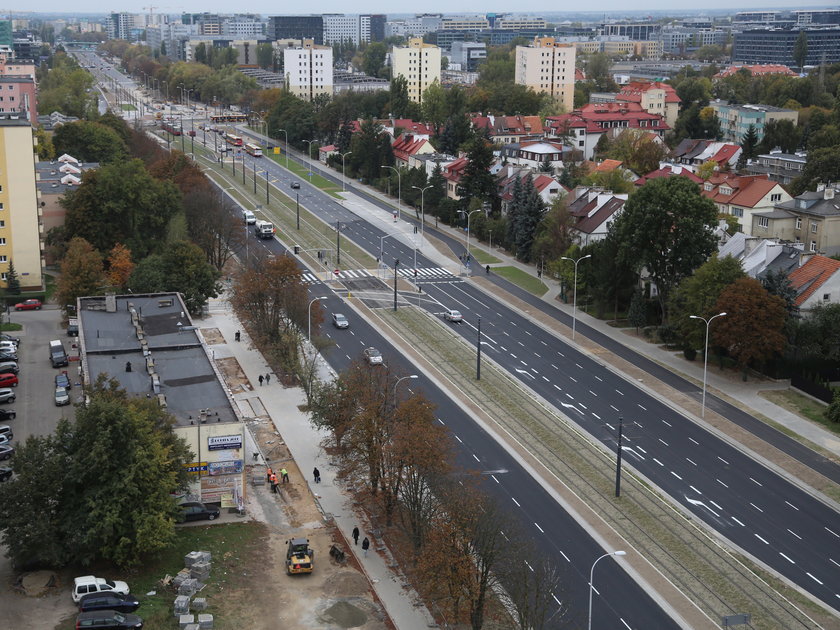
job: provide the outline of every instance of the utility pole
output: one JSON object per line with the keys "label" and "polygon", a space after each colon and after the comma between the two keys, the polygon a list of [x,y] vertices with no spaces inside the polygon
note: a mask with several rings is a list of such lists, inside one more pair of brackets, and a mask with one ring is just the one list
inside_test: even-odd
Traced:
{"label": "utility pole", "polygon": [[477,323],[477,353],[476,376],[476,380],[480,380],[481,376],[480,367],[481,369],[481,318],[479,315]]}
{"label": "utility pole", "polygon": [[621,468],[622,456],[623,419],[620,415],[619,420],[619,424],[617,446],[616,474],[615,489],[615,496],[620,497]]}
{"label": "utility pole", "polygon": [[393,309],[396,313],[397,309],[397,287],[398,269],[399,261],[397,258],[394,263],[394,307]]}
{"label": "utility pole", "polygon": [[340,233],[341,225],[339,221],[336,221],[336,231],[337,253],[337,265],[340,266]]}

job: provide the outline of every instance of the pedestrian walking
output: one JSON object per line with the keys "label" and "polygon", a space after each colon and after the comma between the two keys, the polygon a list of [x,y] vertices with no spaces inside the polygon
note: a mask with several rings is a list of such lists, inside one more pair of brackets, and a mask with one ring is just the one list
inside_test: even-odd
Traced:
{"label": "pedestrian walking", "polygon": [[313,474],[314,480],[316,484],[320,483],[321,479],[319,470],[316,466],[313,470]]}
{"label": "pedestrian walking", "polygon": [[358,546],[358,541],[360,534],[359,527],[355,526],[352,532],[352,536],[354,540],[354,544]]}
{"label": "pedestrian walking", "polygon": [[274,474],[272,469],[269,466],[267,469],[266,477],[266,481],[269,482],[270,482],[272,475]]}
{"label": "pedestrian walking", "polygon": [[263,384],[263,382],[264,378],[262,374],[260,374],[258,378],[259,384],[261,387]]}
{"label": "pedestrian walking", "polygon": [[368,538],[366,536],[363,540],[362,544],[363,554],[366,558],[368,554],[368,550],[370,546],[370,542]]}
{"label": "pedestrian walking", "polygon": [[240,332],[238,329],[235,333],[235,340],[236,342],[240,342]]}
{"label": "pedestrian walking", "polygon": [[284,483],[284,484],[289,482],[289,476],[287,470],[283,467],[280,472],[281,472],[282,483]]}
{"label": "pedestrian walking", "polygon": [[270,373],[267,373],[265,376],[265,381],[266,385],[268,385],[270,381]]}

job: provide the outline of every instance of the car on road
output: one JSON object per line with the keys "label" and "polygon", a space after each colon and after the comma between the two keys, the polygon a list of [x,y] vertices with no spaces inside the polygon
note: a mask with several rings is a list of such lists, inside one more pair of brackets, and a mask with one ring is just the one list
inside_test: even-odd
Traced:
{"label": "car on road", "polygon": [[187,132],[190,137],[195,137],[196,135],[196,134],[195,130],[191,130]]}
{"label": "car on road", "polygon": [[14,447],[8,444],[0,445],[0,460],[6,460],[10,458],[14,455],[15,451]]}
{"label": "car on road", "polygon": [[74,586],[71,595],[73,602],[77,604],[83,596],[91,593],[112,592],[116,592],[128,595],[130,591],[128,586],[125,582],[121,581],[108,580],[90,575],[86,576],[81,576],[74,579]]}
{"label": "car on road", "polygon": [[115,592],[102,592],[84,595],[79,602],[79,612],[86,612],[104,610],[110,610],[119,612],[124,614],[134,612],[139,607],[140,603],[136,597],[130,594],[123,594]]}
{"label": "car on road", "polygon": [[7,388],[2,388],[0,391],[0,403],[12,403],[15,401],[16,397],[14,390]]}
{"label": "car on road", "polygon": [[0,387],[6,388],[9,387],[16,387],[18,384],[18,378],[16,374],[12,373],[7,373],[3,374],[0,374]]}
{"label": "car on road", "polygon": [[0,421],[10,420],[16,418],[16,412],[12,409],[0,409]]}
{"label": "car on road", "polygon": [[30,310],[40,310],[42,307],[42,302],[37,299],[29,299],[14,305],[15,311]]}
{"label": "car on road", "polygon": [[383,364],[383,359],[381,354],[376,348],[372,347],[367,347],[363,352],[365,359],[369,365],[379,365]]}
{"label": "car on road", "polygon": [[83,630],[88,628],[98,630],[109,630],[138,629],[143,627],[143,621],[139,616],[132,614],[124,614],[114,610],[101,610],[97,611],[83,612],[77,616],[76,627],[77,630]]}
{"label": "car on road", "polygon": [[214,520],[220,516],[220,509],[214,506],[208,505],[198,502],[188,502],[179,505],[183,521],[210,520]]}
{"label": "car on road", "polygon": [[54,400],[56,406],[62,406],[69,405],[71,401],[70,396],[67,390],[63,387],[55,387]]}
{"label": "car on road", "polygon": [[458,310],[450,309],[444,312],[444,319],[451,322],[460,322],[464,319],[461,314]]}
{"label": "car on road", "polygon": [[300,183],[296,181],[291,183],[291,188],[294,189],[300,189]]}
{"label": "car on road", "polygon": [[344,329],[349,328],[349,322],[346,317],[342,314],[338,313],[332,313],[332,321],[334,326],[339,329]]}
{"label": "car on road", "polygon": [[55,384],[56,388],[62,388],[66,390],[71,390],[71,383],[68,375],[66,371],[63,371],[55,375]]}
{"label": "car on road", "polygon": [[0,468],[0,482],[4,482],[9,480],[13,473],[13,469],[10,467],[4,466]]}
{"label": "car on road", "polygon": [[243,210],[243,218],[244,222],[248,225],[252,225],[256,223],[256,219],[255,215],[252,211],[248,210]]}

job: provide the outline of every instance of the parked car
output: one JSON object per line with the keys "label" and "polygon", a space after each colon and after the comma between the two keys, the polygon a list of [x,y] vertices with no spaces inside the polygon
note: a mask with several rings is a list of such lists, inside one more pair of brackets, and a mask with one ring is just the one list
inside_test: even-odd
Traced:
{"label": "parked car", "polygon": [[332,318],[333,325],[337,328],[342,329],[349,328],[349,322],[346,317],[342,314],[338,313],[333,313]]}
{"label": "parked car", "polygon": [[376,348],[372,347],[367,347],[363,352],[365,359],[369,365],[380,365],[384,362],[381,354]]}
{"label": "parked car", "polygon": [[138,629],[143,627],[143,621],[139,616],[132,614],[124,614],[114,610],[103,610],[99,611],[82,612],[77,616],[76,629],[79,630],[89,628],[99,630],[109,630]]}
{"label": "parked car", "polygon": [[15,449],[11,445],[5,444],[0,446],[0,460],[6,460],[10,458],[14,455]]}
{"label": "parked car", "polygon": [[220,508],[208,505],[198,502],[188,502],[179,505],[182,511],[182,515],[183,521],[210,520],[215,520],[220,514]]}
{"label": "parked car", "polygon": [[461,314],[458,310],[449,309],[444,312],[444,319],[451,322],[461,322],[463,318]]}
{"label": "parked car", "polygon": [[30,310],[40,310],[42,307],[42,302],[37,299],[29,299],[19,303],[15,304],[15,311]]}
{"label": "parked car", "polygon": [[87,576],[81,576],[74,579],[74,586],[71,595],[73,602],[78,604],[79,600],[85,595],[92,593],[111,592],[117,592],[127,595],[130,591],[128,585],[122,581],[114,581],[89,575]]}
{"label": "parked car", "polygon": [[16,418],[16,412],[12,409],[0,409],[0,421],[10,420]]}
{"label": "parked car", "polygon": [[5,373],[0,375],[0,387],[16,387],[18,384],[18,378],[16,374],[12,373]]}
{"label": "parked car", "polygon": [[9,480],[13,473],[13,469],[10,467],[4,466],[0,468],[0,482],[4,482]]}
{"label": "parked car", "polygon": [[17,355],[13,353],[0,353],[0,368],[10,368],[8,369],[0,369],[0,373],[18,373],[19,369]]}
{"label": "parked car", "polygon": [[17,353],[17,344],[11,341],[2,340],[0,343],[0,351],[4,352]]}
{"label": "parked car", "polygon": [[79,612],[86,612],[104,610],[111,610],[123,613],[130,613],[136,611],[140,604],[138,599],[130,594],[116,593],[118,592],[110,592],[92,593],[82,596],[79,602]]}
{"label": "parked car", "polygon": [[20,344],[21,340],[20,338],[9,335],[5,333],[0,333],[0,341],[10,341],[18,345]]}
{"label": "parked car", "polygon": [[14,390],[7,388],[2,388],[0,391],[0,403],[12,403],[15,401],[16,397]]}
{"label": "parked car", "polygon": [[300,189],[300,183],[296,181],[291,183],[291,188],[294,189]]}
{"label": "parked car", "polygon": [[0,437],[7,436],[10,441],[13,437],[13,432],[12,428],[8,425],[0,425]]}
{"label": "parked car", "polygon": [[71,401],[68,391],[63,387],[55,387],[54,400],[56,406],[62,406],[69,405]]}
{"label": "parked car", "polygon": [[61,373],[55,375],[55,384],[56,388],[62,388],[66,390],[71,390],[71,383],[66,371],[62,371]]}

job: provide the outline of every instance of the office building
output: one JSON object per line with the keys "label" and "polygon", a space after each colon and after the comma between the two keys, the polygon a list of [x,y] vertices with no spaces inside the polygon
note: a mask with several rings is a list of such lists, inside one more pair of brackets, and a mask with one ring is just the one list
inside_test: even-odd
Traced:
{"label": "office building", "polygon": [[327,45],[349,41],[356,45],[384,39],[385,15],[359,15],[323,14],[323,42]]}
{"label": "office building", "polygon": [[108,39],[124,39],[132,42],[133,35],[144,27],[143,16],[129,13],[110,13],[105,17],[106,27],[106,32]]}
{"label": "office building", "polygon": [[503,30],[524,30],[531,29],[544,30],[549,27],[545,19],[546,18],[533,16],[502,16],[495,19],[492,28]]}
{"label": "office building", "polygon": [[826,9],[824,10],[797,10],[791,12],[794,20],[797,25],[803,26],[828,24],[835,25],[840,24],[840,10],[836,9]]}
{"label": "office building", "polygon": [[489,20],[483,16],[456,16],[448,17],[444,16],[441,21],[439,30],[478,31],[490,28]]}
{"label": "office building", "polygon": [[266,27],[265,23],[258,19],[247,19],[238,17],[233,19],[224,21],[222,25],[221,34],[236,39],[263,39],[265,36]]}
{"label": "office building", "polygon": [[537,37],[530,46],[516,46],[515,73],[515,83],[529,87],[538,93],[548,94],[558,101],[568,111],[572,110],[574,102],[574,85],[576,50],[574,45],[556,42],[553,38]]}
{"label": "office building", "polygon": [[449,57],[450,61],[450,68],[453,69],[453,64],[457,64],[459,70],[467,72],[476,72],[479,64],[486,59],[487,49],[485,42],[452,42],[451,49]]}
{"label": "office building", "polygon": [[647,22],[643,23],[606,23],[601,25],[600,29],[603,36],[616,36],[625,37],[631,40],[649,40],[658,39],[661,29],[661,25],[653,22]]}
{"label": "office building", "polygon": [[9,265],[13,262],[21,288],[25,290],[39,290],[43,288],[42,267],[43,263],[40,221],[40,210],[36,184],[32,125],[23,113],[0,114],[0,286],[7,287]]}
{"label": "office building", "polygon": [[322,94],[333,95],[333,50],[331,46],[319,46],[310,39],[304,41],[301,47],[287,48],[283,49],[284,73],[289,90],[298,97],[311,102],[315,96]]}
{"label": "office building", "polygon": [[324,18],[320,15],[294,15],[290,16],[270,16],[267,31],[268,38],[272,40],[297,39],[302,41],[308,39],[313,41],[315,45],[323,45],[324,27]]}
{"label": "office building", "polygon": [[719,100],[714,100],[709,103],[720,121],[721,139],[728,142],[741,143],[744,136],[752,125],[755,130],[759,141],[763,139],[765,126],[768,121],[790,120],[795,126],[798,122],[798,111],[760,104],[748,104],[742,105],[732,104]]}
{"label": "office building", "polygon": [[732,57],[733,63],[760,64],[778,64],[795,67],[794,51],[800,32],[804,32],[807,40],[807,54],[804,66],[817,66],[824,63],[831,64],[840,62],[840,28],[811,28],[807,29],[763,29],[747,30],[734,34]]}
{"label": "office building", "polygon": [[403,76],[407,81],[409,98],[415,102],[421,103],[423,92],[435,81],[440,82],[441,74],[441,49],[434,45],[424,43],[422,38],[411,38],[407,46],[392,48],[391,58],[392,68],[392,76]]}
{"label": "office building", "polygon": [[391,37],[395,36],[404,37],[422,37],[430,33],[440,30],[442,19],[442,14],[425,14],[423,15],[417,15],[412,19],[389,21],[385,23],[384,30],[385,37]]}

